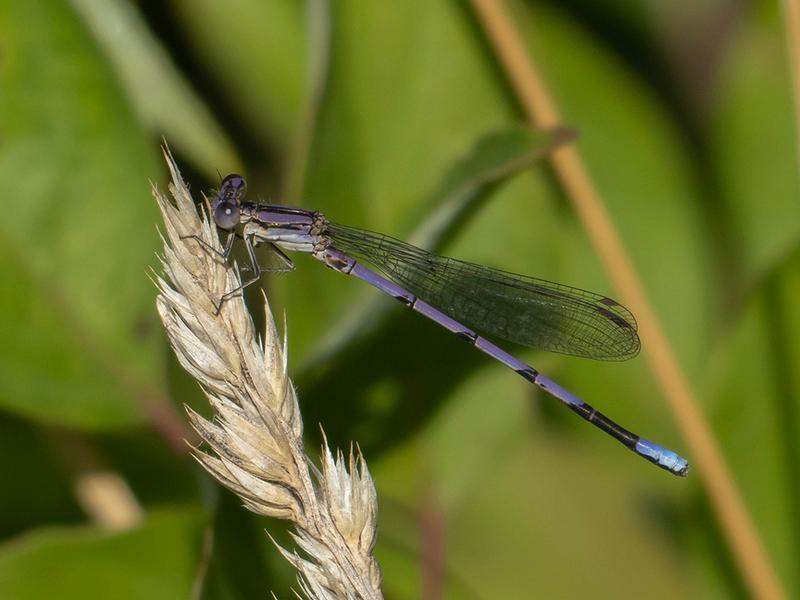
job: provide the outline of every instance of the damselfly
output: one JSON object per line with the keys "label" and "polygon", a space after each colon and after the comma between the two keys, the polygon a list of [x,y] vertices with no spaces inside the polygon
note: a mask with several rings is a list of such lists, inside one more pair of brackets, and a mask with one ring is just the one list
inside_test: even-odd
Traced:
{"label": "damselfly", "polygon": [[[502,349],[477,332],[538,349],[601,360],[626,360],[638,354],[640,346],[636,323],[631,313],[619,303],[602,295],[567,286],[436,255],[388,236],[331,222],[320,213],[304,209],[248,202],[243,199],[246,185],[243,176],[232,174],[225,177],[211,207],[216,226],[230,232],[222,252],[217,251],[195,236],[203,246],[227,259],[237,236],[243,238],[252,268],[252,277],[222,297],[218,309],[228,299],[259,279],[264,270],[257,261],[254,247],[267,244],[284,264],[270,271],[294,270],[293,263],[283,250],[309,253],[332,269],[361,279],[445,328],[520,375],[643,458],[676,475],[685,476],[689,468],[687,461],[674,452],[627,430],[527,364]],[[374,271],[361,263],[373,264]]]}

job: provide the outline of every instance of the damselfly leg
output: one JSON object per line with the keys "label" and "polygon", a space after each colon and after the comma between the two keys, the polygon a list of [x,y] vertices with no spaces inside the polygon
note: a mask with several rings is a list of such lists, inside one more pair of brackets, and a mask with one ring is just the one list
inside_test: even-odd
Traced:
{"label": "damselfly leg", "polygon": [[229,291],[222,296],[216,310],[216,315],[220,312],[224,302],[233,297],[242,293],[245,288],[257,282],[264,273],[281,273],[295,271],[295,265],[291,259],[281,250],[271,242],[267,242],[266,246],[283,262],[283,266],[265,267],[261,266],[256,258],[255,247],[260,244],[256,235],[250,235],[243,238],[248,255],[251,264],[249,270],[252,272],[253,276],[239,286]]}
{"label": "damselfly leg", "polygon": [[222,251],[209,244],[199,236],[195,234],[184,236],[180,236],[180,240],[193,239],[198,242],[203,249],[210,253],[218,256],[224,260],[227,260],[233,247],[233,243],[236,237],[242,237],[235,232],[231,232],[228,237]]}

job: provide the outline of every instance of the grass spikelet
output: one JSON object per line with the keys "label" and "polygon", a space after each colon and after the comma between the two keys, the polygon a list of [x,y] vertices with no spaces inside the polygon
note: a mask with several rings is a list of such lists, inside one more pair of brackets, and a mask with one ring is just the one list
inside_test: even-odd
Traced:
{"label": "grass spikelet", "polygon": [[287,374],[286,354],[265,299],[267,323],[263,338],[258,335],[241,296],[226,301],[218,315],[214,314],[222,294],[240,285],[240,272],[187,236],[197,235],[211,247],[221,249],[216,229],[205,214],[200,215],[169,151],[164,152],[173,179],[169,187],[174,203],[153,186],[153,193],[164,218],[163,276],[155,276],[159,292],[156,305],[180,364],[199,382],[216,414],[211,422],[187,407],[189,420],[209,449],[193,448],[194,456],[217,480],[238,495],[248,509],[259,514],[292,521],[298,552],[278,547],[283,556],[298,570],[300,592],[307,598],[382,598],[380,570],[372,552],[376,536],[377,496],[363,455],[351,451],[347,460],[341,452],[332,453],[325,439],[322,451],[322,469],[316,468],[304,451],[301,416],[295,390]]}

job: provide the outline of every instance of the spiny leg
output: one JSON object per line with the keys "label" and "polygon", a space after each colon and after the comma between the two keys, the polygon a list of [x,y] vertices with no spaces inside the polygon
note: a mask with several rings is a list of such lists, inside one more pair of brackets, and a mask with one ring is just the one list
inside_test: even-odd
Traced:
{"label": "spiny leg", "polygon": [[282,251],[278,247],[271,243],[268,244],[271,249],[284,263],[284,267],[273,267],[263,268],[258,262],[255,252],[255,244],[253,243],[256,238],[255,234],[243,237],[248,256],[250,260],[253,277],[222,296],[219,303],[215,314],[219,314],[225,301],[241,293],[247,287],[258,281],[263,273],[276,272],[287,272],[295,270],[294,262]]}
{"label": "spiny leg", "polygon": [[228,236],[222,252],[208,243],[197,235],[194,234],[186,236],[180,236],[180,240],[191,239],[196,240],[207,252],[215,254],[226,261],[232,249],[234,241],[238,234],[235,232],[231,232]]}

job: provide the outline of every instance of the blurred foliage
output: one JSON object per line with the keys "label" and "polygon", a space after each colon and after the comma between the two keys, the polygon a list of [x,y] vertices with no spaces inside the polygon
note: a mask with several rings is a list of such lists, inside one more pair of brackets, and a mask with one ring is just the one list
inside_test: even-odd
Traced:
{"label": "blurred foliage", "polygon": [[[6,0],[0,4],[0,178],[16,197],[0,227],[0,479],[0,598],[99,597],[144,598],[249,598],[273,591],[287,597],[294,578],[262,530],[286,541],[283,525],[249,515],[177,451],[173,434],[181,403],[204,404],[195,384],[177,367],[159,329],[148,271],[158,267],[157,215],[148,184],[166,182],[158,146],[168,140],[195,191],[208,190],[229,170],[242,169],[254,197],[320,209],[333,219],[435,247],[446,254],[612,294],[601,264],[545,163],[531,169],[539,137],[521,129],[523,118],[469,4],[454,0],[386,2],[307,0],[42,1]],[[510,1],[515,21],[556,95],[567,124],[580,130],[578,143],[685,371],[694,385],[788,594],[800,595],[800,491],[796,466],[800,461],[800,312],[800,189],[789,71],[780,14],[773,4],[715,0],[651,3]],[[378,552],[389,598],[412,598],[439,588],[450,598],[608,597],[723,598],[747,594],[696,476],[681,481],[636,460],[525,383],[430,323],[300,255],[294,274],[264,279],[276,315],[287,314],[291,359],[312,448],[321,422],[334,446],[360,442],[377,482],[381,508]],[[518,349],[521,356],[633,429],[678,449],[684,449],[643,359],[609,365]],[[72,491],[79,469],[60,430],[84,437],[104,464],[122,474],[147,513],[139,527],[115,534],[88,523]],[[442,535],[444,572],[423,560],[425,544]]]}

